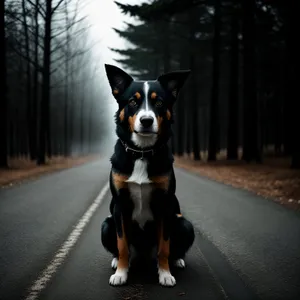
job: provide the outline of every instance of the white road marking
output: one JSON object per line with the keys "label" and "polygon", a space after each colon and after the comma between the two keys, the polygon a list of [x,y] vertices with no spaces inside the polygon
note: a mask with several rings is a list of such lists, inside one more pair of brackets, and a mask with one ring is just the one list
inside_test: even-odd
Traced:
{"label": "white road marking", "polygon": [[33,300],[37,299],[41,291],[45,288],[47,284],[55,273],[58,268],[63,262],[75,244],[78,240],[84,228],[89,222],[99,206],[103,200],[109,188],[109,183],[106,183],[97,197],[90,206],[81,218],[67,239],[62,245],[48,266],[44,270],[38,278],[29,289],[29,293],[25,300]]}

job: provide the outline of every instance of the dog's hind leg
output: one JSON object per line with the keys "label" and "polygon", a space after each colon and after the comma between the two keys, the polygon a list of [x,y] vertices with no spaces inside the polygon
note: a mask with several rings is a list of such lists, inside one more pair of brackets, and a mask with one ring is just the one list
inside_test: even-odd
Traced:
{"label": "dog's hind leg", "polygon": [[117,268],[118,258],[117,237],[115,224],[112,216],[108,216],[103,222],[101,228],[101,238],[102,244],[106,250],[112,254],[113,258],[111,264],[112,268],[115,269]]}
{"label": "dog's hind leg", "polygon": [[193,244],[195,237],[194,228],[191,222],[189,221],[180,214],[174,216],[172,223],[172,228],[170,236],[170,260],[176,267],[183,268],[185,267],[185,263],[184,259],[187,252]]}

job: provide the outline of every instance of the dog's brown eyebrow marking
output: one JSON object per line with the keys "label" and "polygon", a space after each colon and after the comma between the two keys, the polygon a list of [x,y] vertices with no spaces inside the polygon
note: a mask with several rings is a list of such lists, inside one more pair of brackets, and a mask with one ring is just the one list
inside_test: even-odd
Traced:
{"label": "dog's brown eyebrow marking", "polygon": [[119,115],[120,120],[123,121],[125,116],[124,117],[125,112],[124,109],[122,109]]}
{"label": "dog's brown eyebrow marking", "polygon": [[151,99],[155,99],[157,96],[158,95],[154,92],[152,92],[151,95]]}
{"label": "dog's brown eyebrow marking", "polygon": [[113,91],[114,96],[115,95],[119,93],[119,90],[115,88]]}
{"label": "dog's brown eyebrow marking", "polygon": [[138,92],[137,93],[136,91],[135,96],[138,100],[141,98],[141,94]]}

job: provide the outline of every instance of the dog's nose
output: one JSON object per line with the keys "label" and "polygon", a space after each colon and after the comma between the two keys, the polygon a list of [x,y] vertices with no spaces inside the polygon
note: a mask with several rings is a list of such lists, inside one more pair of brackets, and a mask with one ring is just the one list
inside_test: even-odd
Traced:
{"label": "dog's nose", "polygon": [[148,128],[149,127],[153,124],[154,120],[154,118],[150,116],[142,116],[140,119],[140,121],[144,128]]}

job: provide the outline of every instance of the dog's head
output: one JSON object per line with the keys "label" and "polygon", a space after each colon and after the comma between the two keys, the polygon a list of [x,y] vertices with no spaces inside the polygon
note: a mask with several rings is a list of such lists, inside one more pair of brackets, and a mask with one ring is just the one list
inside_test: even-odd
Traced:
{"label": "dog's head", "polygon": [[187,78],[190,72],[189,70],[183,71],[176,71],[161,75],[156,80],[146,81],[136,81],[127,73],[116,66],[105,64],[106,73],[112,90],[113,95],[117,101],[119,106],[118,110],[116,114],[117,134],[121,139],[130,145],[140,148],[152,148],[158,141],[163,142],[167,142],[171,134],[171,124],[173,121],[173,106],[180,90]]}

